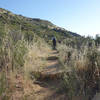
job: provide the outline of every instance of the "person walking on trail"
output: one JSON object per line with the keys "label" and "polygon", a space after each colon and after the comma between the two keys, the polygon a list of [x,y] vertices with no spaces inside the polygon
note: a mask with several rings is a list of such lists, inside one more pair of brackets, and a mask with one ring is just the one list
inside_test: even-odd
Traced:
{"label": "person walking on trail", "polygon": [[56,38],[54,37],[52,39],[53,47],[54,51],[56,48]]}

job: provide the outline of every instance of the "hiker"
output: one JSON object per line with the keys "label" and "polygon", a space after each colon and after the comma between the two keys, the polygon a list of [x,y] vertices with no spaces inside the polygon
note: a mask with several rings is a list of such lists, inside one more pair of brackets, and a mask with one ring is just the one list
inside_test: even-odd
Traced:
{"label": "hiker", "polygon": [[54,51],[56,48],[56,38],[54,37],[52,39],[53,47]]}

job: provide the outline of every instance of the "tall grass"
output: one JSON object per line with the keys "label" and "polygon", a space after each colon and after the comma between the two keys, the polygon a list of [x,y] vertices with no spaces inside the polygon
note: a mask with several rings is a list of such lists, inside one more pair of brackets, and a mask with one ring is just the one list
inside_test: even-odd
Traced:
{"label": "tall grass", "polygon": [[74,48],[68,47],[65,45],[59,45],[58,47],[59,53],[60,51],[59,55],[60,53],[59,59],[61,62],[65,70],[65,73],[63,79],[63,86],[64,88],[67,92],[69,97],[72,98],[73,96],[77,96],[80,95],[92,97],[96,92],[100,91],[100,77],[99,79],[100,75],[100,51],[93,45],[92,47],[84,46],[83,47],[83,48],[79,50]]}
{"label": "tall grass", "polygon": [[26,44],[26,42],[25,41],[20,39],[15,41],[14,38],[10,33],[11,32],[7,32],[5,36],[4,37],[1,41],[2,41],[0,45],[0,81],[1,79],[0,84],[0,97],[3,98],[4,93],[6,97],[7,93],[8,95],[7,90],[8,89],[10,84],[9,85],[10,74],[12,70],[13,74],[16,70],[21,68],[22,66],[23,68],[24,62],[24,56],[27,51]]}
{"label": "tall grass", "polygon": [[[7,77],[10,77],[10,73],[12,70],[12,72],[17,74],[19,71],[23,73],[23,76],[25,76],[29,78],[30,74],[32,71],[36,71],[36,70],[38,71],[43,69],[44,66],[45,68],[46,62],[46,58],[48,55],[48,51],[49,53],[50,48],[44,40],[36,36],[34,37],[33,41],[26,41],[23,37],[25,36],[21,36],[19,32],[19,34],[15,32],[16,33],[9,31],[8,31],[5,36],[2,40],[2,44],[0,46],[0,72],[1,70],[0,75],[0,97],[2,97],[2,96],[6,90],[7,84],[8,82]],[[4,69],[4,73],[3,74],[1,73]],[[4,77],[5,75],[5,79]]]}
{"label": "tall grass", "polygon": [[34,38],[34,40],[31,44],[27,45],[28,51],[25,56],[24,58],[25,58],[24,68],[25,70],[26,76],[30,77],[29,76],[32,71],[40,71],[45,67],[47,62],[46,63],[46,58],[48,55],[49,50],[50,52],[50,48],[45,42],[45,41],[40,38],[39,37],[37,42]]}

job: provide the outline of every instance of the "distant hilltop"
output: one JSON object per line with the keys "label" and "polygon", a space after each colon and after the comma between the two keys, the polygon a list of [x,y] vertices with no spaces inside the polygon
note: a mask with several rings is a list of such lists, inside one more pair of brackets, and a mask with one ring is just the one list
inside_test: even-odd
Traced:
{"label": "distant hilltop", "polygon": [[[1,23],[3,27],[4,24],[7,24],[9,27],[9,29],[17,30],[21,29],[21,31],[27,38],[27,34],[31,36],[32,38],[33,34],[37,34],[39,36],[43,38],[48,38],[49,41],[50,37],[52,37],[52,35],[56,36],[57,39],[60,40],[68,38],[78,37],[82,37],[78,34],[73,32],[71,32],[63,28],[59,27],[55,25],[49,21],[36,18],[30,18],[20,15],[13,14],[13,13],[9,11],[2,8],[0,8],[0,25]],[[21,28],[18,27],[22,26],[21,27]]]}

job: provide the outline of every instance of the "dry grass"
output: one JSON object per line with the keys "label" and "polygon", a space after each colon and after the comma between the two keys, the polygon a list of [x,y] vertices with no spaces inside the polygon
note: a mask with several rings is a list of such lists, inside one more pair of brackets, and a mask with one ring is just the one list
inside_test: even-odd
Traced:
{"label": "dry grass", "polygon": [[[25,96],[29,95],[29,93],[33,93],[33,88],[32,90],[33,82],[30,78],[30,73],[33,71],[38,70],[42,70],[44,66],[45,68],[46,62],[46,57],[48,56],[48,52],[49,52],[51,48],[45,43],[45,41],[39,38],[38,39],[34,39],[34,41],[30,43],[28,43],[24,40],[19,40],[15,43],[11,37],[7,36],[3,39],[3,44],[1,45],[0,52],[0,85],[0,99],[6,97],[7,97],[7,100],[8,100],[14,97],[15,96],[16,98],[19,94],[21,99]],[[24,85],[20,88],[26,88],[20,92],[16,90],[17,87],[15,86],[20,83]],[[4,69],[4,73],[3,71]]]}
{"label": "dry grass", "polygon": [[25,75],[29,77],[30,73],[33,71],[41,71],[45,66],[46,68],[47,60],[46,59],[48,55],[48,53],[50,50],[50,48],[43,40],[39,39],[39,41],[35,42],[33,40],[33,43],[29,45],[27,45],[28,51],[24,58],[25,60],[24,66],[25,74]]}
{"label": "dry grass", "polygon": [[[80,95],[86,95],[92,97],[99,89],[100,91],[100,77],[99,79],[100,75],[100,50],[99,52],[95,46],[93,47],[87,48],[89,47],[85,46],[81,49],[79,50],[69,47],[66,46],[66,45],[62,45],[58,47],[59,53],[60,51],[59,60],[60,60],[62,64],[65,69],[66,72],[69,70],[71,70],[71,72],[67,73],[65,73],[64,78],[63,76],[64,82],[63,80],[64,84],[64,89],[68,91],[69,95],[69,97]],[[69,57],[69,53],[70,51],[70,55]]]}

